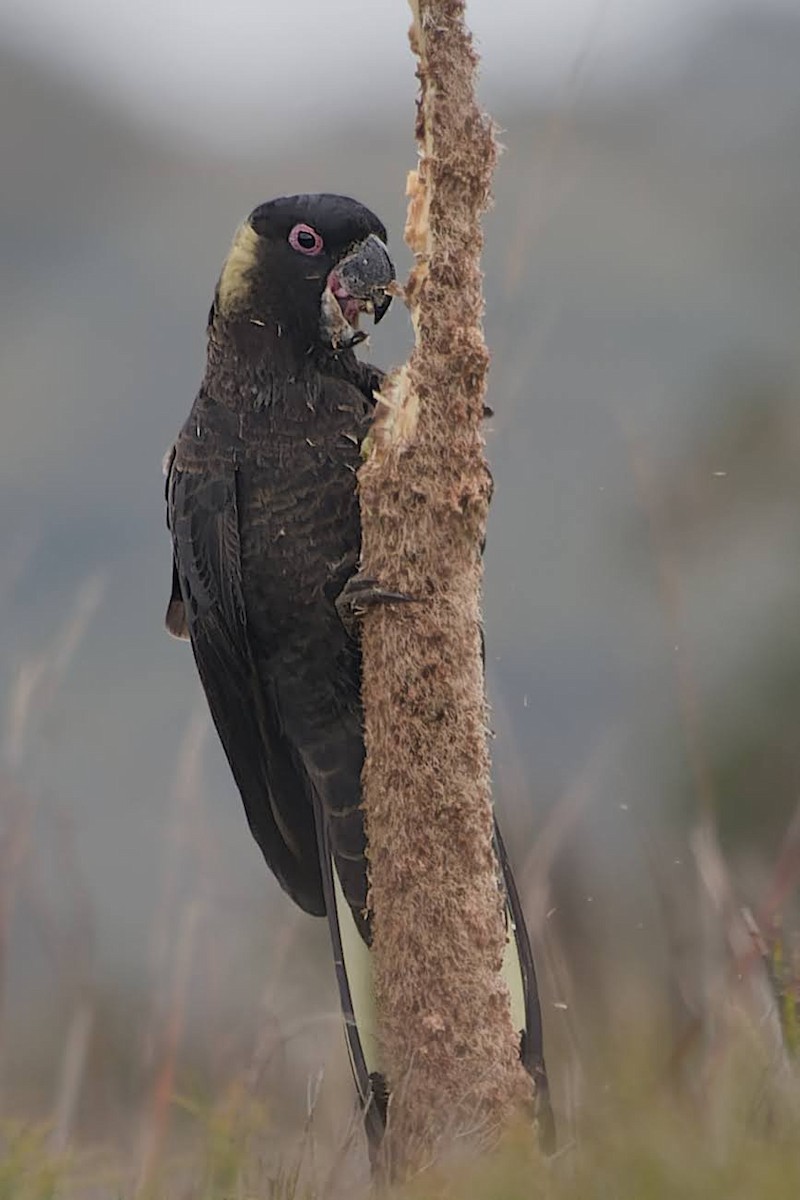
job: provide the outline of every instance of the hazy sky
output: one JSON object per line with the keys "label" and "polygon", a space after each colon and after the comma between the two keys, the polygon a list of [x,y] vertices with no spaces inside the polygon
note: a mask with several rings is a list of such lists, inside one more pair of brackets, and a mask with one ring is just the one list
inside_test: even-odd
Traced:
{"label": "hazy sky", "polygon": [[[413,92],[412,66],[406,40],[409,12],[406,0],[138,0],[0,0],[0,39],[35,51],[115,96],[143,118],[206,138],[247,141],[254,122],[270,118],[270,134],[287,136],[316,117],[319,122],[345,121],[353,111],[381,107]],[[653,73],[668,66],[675,52],[715,14],[756,7],[797,11],[800,0],[471,0],[469,18],[481,44],[486,92],[495,96],[501,88],[549,89],[565,85],[578,66],[584,83]]]}

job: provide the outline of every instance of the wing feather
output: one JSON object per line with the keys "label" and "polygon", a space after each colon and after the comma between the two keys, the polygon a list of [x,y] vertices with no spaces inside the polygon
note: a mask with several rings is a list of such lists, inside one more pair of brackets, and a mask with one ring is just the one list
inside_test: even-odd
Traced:
{"label": "wing feather", "polygon": [[249,642],[242,584],[235,466],[231,464],[210,472],[183,471],[172,461],[167,486],[168,522],[173,537],[175,578],[179,595],[171,599],[167,619],[187,630],[211,714],[244,803],[248,822],[269,866],[287,893],[305,910],[318,916],[325,913],[313,815],[307,778],[282,733],[280,722],[258,679]]}

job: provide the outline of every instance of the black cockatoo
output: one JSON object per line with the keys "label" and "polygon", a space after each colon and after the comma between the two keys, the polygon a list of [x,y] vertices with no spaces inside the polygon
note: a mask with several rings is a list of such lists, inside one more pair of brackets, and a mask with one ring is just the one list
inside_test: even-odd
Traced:
{"label": "black cockatoo", "polygon": [[[371,1144],[378,1145],[384,1128],[386,1097],[371,1026],[368,967],[370,930],[360,776],[364,758],[358,630],[352,616],[369,601],[401,602],[359,576],[360,524],[355,475],[382,373],[357,359],[353,348],[366,337],[357,326],[364,311],[379,321],[388,309],[394,274],[384,227],[372,212],[349,197],[324,194],[283,197],[258,206],[238,229],[217,285],[208,320],[207,365],[199,392],[166,462],[167,518],[173,545],[172,592],[166,619],[171,634],[189,639],[215,724],[244,804],[249,825],[269,866],[285,890],[307,913],[328,917],[351,1057]],[[524,1063],[538,1083],[540,1128],[549,1123],[539,1004],[530,948],[510,868],[498,832],[498,885],[505,888],[510,936],[506,959]]]}

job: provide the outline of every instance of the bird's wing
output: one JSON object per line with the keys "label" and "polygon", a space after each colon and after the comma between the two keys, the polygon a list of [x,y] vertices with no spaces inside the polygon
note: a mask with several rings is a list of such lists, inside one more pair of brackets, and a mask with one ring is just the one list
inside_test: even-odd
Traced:
{"label": "bird's wing", "polygon": [[[178,640],[189,640],[189,635],[184,604],[181,591],[176,558],[173,550],[172,575],[170,597],[165,618],[165,624],[168,632]],[[176,456],[177,442],[170,447],[163,460],[162,466],[165,480],[166,522],[170,530],[170,488],[173,466]]]}
{"label": "bird's wing", "polygon": [[292,754],[271,705],[258,680],[249,643],[241,573],[236,471],[234,464],[216,465],[213,471],[182,470],[173,457],[167,483],[168,522],[173,538],[173,589],[167,615],[168,629],[187,632],[213,719],[244,802],[248,822],[271,870],[289,895],[305,910],[316,915],[325,915],[313,812],[305,773]]}

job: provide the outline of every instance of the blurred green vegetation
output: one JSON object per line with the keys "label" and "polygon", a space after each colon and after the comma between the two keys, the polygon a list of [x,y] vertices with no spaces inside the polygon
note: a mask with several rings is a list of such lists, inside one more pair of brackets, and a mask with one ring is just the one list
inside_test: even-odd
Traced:
{"label": "blurred green vegetation", "polygon": [[405,1184],[371,1189],[364,1175],[353,1174],[341,1152],[332,1155],[330,1147],[316,1146],[313,1128],[299,1134],[294,1144],[278,1144],[262,1115],[241,1107],[197,1115],[198,1127],[191,1154],[167,1163],[145,1189],[135,1188],[118,1165],[49,1157],[45,1133],[5,1128],[3,1136],[4,1155],[0,1170],[1,1200],[89,1200],[100,1196],[123,1200],[325,1200],[346,1196],[382,1196],[390,1200],[685,1200],[793,1200],[800,1192],[797,1109],[772,1115],[770,1130],[758,1130],[736,1110],[736,1082],[730,1083],[723,1116],[713,1096],[698,1097],[695,1107],[682,1106],[673,1095],[637,1095],[628,1079],[627,1095],[608,1087],[604,1101],[586,1121],[578,1144],[568,1143],[549,1161],[540,1157],[529,1127],[513,1128],[493,1151],[476,1156],[462,1149],[418,1174]]}

